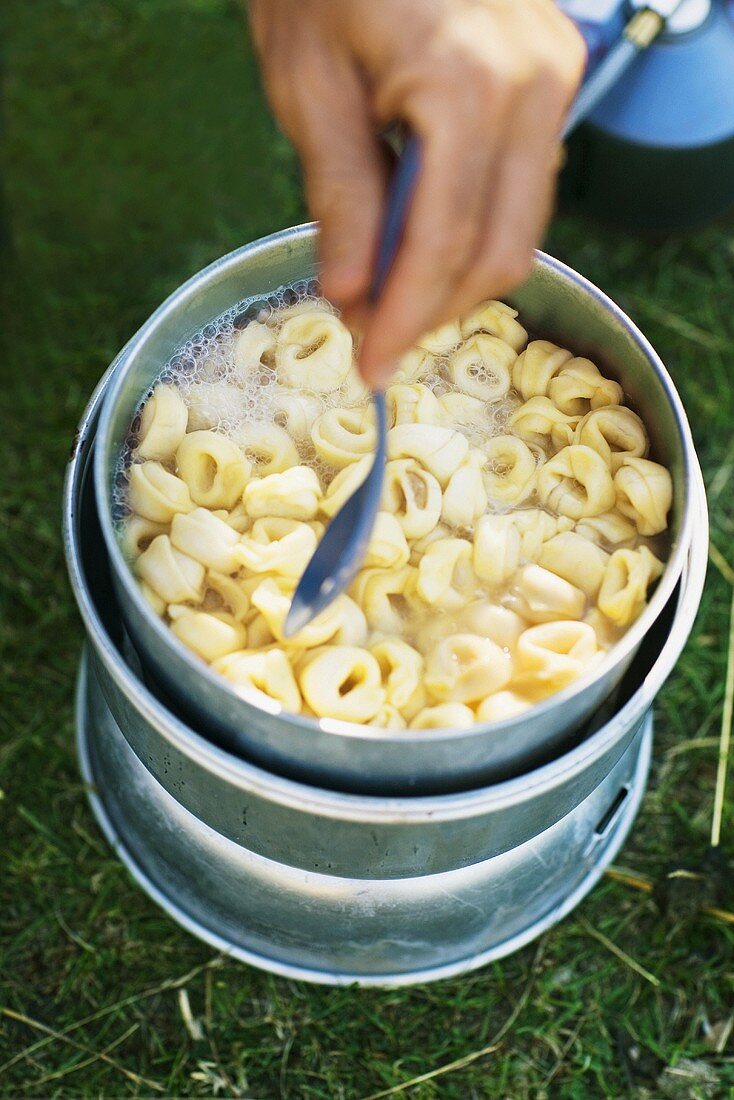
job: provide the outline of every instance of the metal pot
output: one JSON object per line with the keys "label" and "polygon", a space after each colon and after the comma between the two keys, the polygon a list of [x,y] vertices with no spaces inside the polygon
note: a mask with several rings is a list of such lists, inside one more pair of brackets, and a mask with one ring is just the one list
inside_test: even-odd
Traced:
{"label": "metal pot", "polygon": [[504,778],[550,758],[585,734],[581,728],[615,689],[645,635],[669,601],[690,548],[698,466],[686,417],[671,380],[650,344],[620,309],[592,284],[555,259],[538,253],[531,278],[511,298],[527,326],[595,359],[620,382],[649,427],[654,454],[671,469],[674,485],[670,552],[665,571],[645,611],[595,671],[518,718],[461,731],[381,731],[328,719],[318,721],[286,713],[269,714],[246,702],[184,646],[153,613],[142,596],[117,541],[110,503],[118,458],[135,411],[161,367],[185,339],[235,302],[314,275],[316,227],[308,225],[280,232],[237,250],[199,273],[174,293],[129,342],[111,378],[103,400],[95,458],[95,488],[100,520],[121,610],[147,675],[202,728],[228,747],[280,773],[345,790],[385,793],[449,790]]}
{"label": "metal pot", "polygon": [[642,797],[650,754],[650,705],[682,649],[700,602],[707,557],[705,500],[701,480],[694,481],[692,509],[699,536],[691,543],[681,581],[642,646],[621,690],[618,712],[574,750],[515,780],[467,792],[436,797],[384,798],[356,796],[312,787],[272,775],[218,748],[161,703],[141,679],[134,655],[126,654],[124,628],[114,594],[89,475],[90,454],[104,379],[80,426],[68,472],[65,497],[65,544],[72,582],[88,636],[88,654],[80,673],[77,720],[80,761],[95,813],[114,848],[149,895],[190,931],[238,958],[288,976],[321,982],[396,985],[434,979],[474,968],[520,947],[568,912],[593,885],[624,839]]}
{"label": "metal pot", "polygon": [[[592,888],[624,842],[644,792],[651,750],[652,720],[649,714],[618,761],[586,799],[533,838],[497,856],[448,871],[426,875],[416,859],[413,871],[400,878],[333,876],[328,855],[304,869],[289,861],[263,856],[211,828],[160,785],[130,745],[104,699],[103,689],[85,660],[80,671],[77,702],[77,742],[82,776],[89,786],[90,803],[105,836],[141,888],[180,925],[215,948],[242,961],[286,977],[326,984],[392,987],[426,982],[464,973],[516,951],[568,914]],[[376,851],[375,831],[367,820],[355,829],[351,852],[367,847]],[[335,822],[329,813],[308,818],[309,831],[330,835]],[[250,821],[250,799],[246,794],[239,800],[243,835]],[[298,844],[291,826],[280,838]],[[305,787],[292,791],[295,799],[313,792]],[[277,826],[278,808],[274,807],[273,826]],[[491,816],[483,827],[493,830]]]}

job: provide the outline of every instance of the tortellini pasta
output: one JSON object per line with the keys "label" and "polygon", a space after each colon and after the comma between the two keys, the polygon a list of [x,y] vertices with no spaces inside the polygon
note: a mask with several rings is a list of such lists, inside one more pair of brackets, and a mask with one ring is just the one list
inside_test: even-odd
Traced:
{"label": "tortellini pasta", "polygon": [[647,453],[649,444],[646,429],[640,418],[632,410],[620,405],[610,405],[590,412],[578,423],[575,434],[575,442],[589,446],[600,454],[607,462],[615,473],[627,457],[644,457]]}
{"label": "tortellini pasta", "polygon": [[376,446],[376,428],[371,408],[343,408],[329,410],[321,415],[316,422],[311,433],[313,444],[318,455],[330,465],[340,469],[354,462],[362,456],[373,454]]}
{"label": "tortellini pasta", "polygon": [[241,495],[250,475],[250,466],[239,448],[230,438],[212,431],[196,431],[186,434],[176,452],[176,460],[180,476],[187,485],[193,501],[198,505],[211,508],[231,508]]}
{"label": "tortellini pasta", "polygon": [[162,618],[167,613],[167,606],[166,601],[147,584],[147,582],[140,580],[140,587],[142,595],[155,615]]}
{"label": "tortellini pasta", "polygon": [[175,386],[158,384],[145,404],[141,414],[138,438],[137,454],[140,458],[164,461],[171,459],[175,453],[186,432],[188,417],[188,411],[179,391]]}
{"label": "tortellini pasta", "polygon": [[271,329],[261,322],[253,319],[245,328],[238,332],[234,340],[234,361],[231,375],[234,381],[243,384],[247,382],[251,375],[260,369],[265,357],[272,358],[274,353],[276,340],[275,335]]}
{"label": "tortellini pasta", "polygon": [[422,378],[433,369],[435,361],[433,356],[423,348],[415,347],[402,356],[399,361],[395,374],[396,381],[407,383],[415,382]]}
{"label": "tortellini pasta", "polygon": [[441,515],[442,501],[441,486],[435,477],[414,460],[393,460],[386,463],[381,505],[384,509],[395,514],[407,539],[415,539],[425,537],[437,526]]}
{"label": "tortellini pasta", "polygon": [[461,614],[460,623],[471,633],[486,637],[508,652],[513,652],[520,635],[527,625],[520,615],[508,608],[487,598],[473,601]]}
{"label": "tortellini pasta", "polygon": [[614,505],[617,496],[609,467],[598,452],[587,446],[575,444],[564,448],[540,469],[537,480],[538,494],[543,504],[555,511],[576,520],[606,512]]}
{"label": "tortellini pasta", "polygon": [[487,457],[476,449],[472,449],[462,463],[451,476],[443,494],[441,512],[442,520],[450,526],[457,528],[470,528],[484,513],[489,502],[482,472],[487,463]]}
{"label": "tortellini pasta", "polygon": [[603,614],[618,626],[625,627],[636,619],[644,606],[649,585],[661,575],[663,566],[645,545],[636,550],[626,549],[616,550],[611,556],[603,576],[598,597],[598,605]]}
{"label": "tortellini pasta", "polygon": [[487,406],[485,401],[468,394],[451,391],[442,395],[437,399],[443,414],[443,421],[455,427],[459,425],[470,427],[477,427],[487,422]]}
{"label": "tortellini pasta", "polygon": [[175,615],[168,609],[172,619],[171,628],[179,640],[209,663],[244,647],[247,640],[247,628],[235,619],[185,607],[180,615]]}
{"label": "tortellini pasta", "polygon": [[512,384],[523,400],[527,401],[534,397],[547,396],[551,378],[573,357],[570,352],[546,340],[538,340],[530,343],[524,351],[517,358],[512,369]]}
{"label": "tortellini pasta", "polygon": [[243,500],[239,500],[234,507],[230,510],[223,509],[215,511],[228,525],[241,534],[243,534],[251,528],[252,524],[252,519],[245,508]]}
{"label": "tortellini pasta", "polygon": [[399,383],[387,387],[386,400],[389,422],[393,426],[407,423],[430,424],[444,424],[447,418],[446,413],[439,400],[429,388],[419,383],[409,384]]}
{"label": "tortellini pasta", "polygon": [[241,389],[233,383],[227,381],[197,380],[181,387],[181,393],[188,410],[187,432],[217,428],[221,425],[230,423],[235,416],[242,399]]}
{"label": "tortellini pasta", "polygon": [[508,690],[502,690],[488,696],[479,703],[476,709],[476,720],[480,722],[496,722],[515,718],[529,709],[532,704],[529,700],[516,692]]}
{"label": "tortellini pasta", "polygon": [[574,530],[574,521],[564,515],[556,516],[537,508],[524,508],[512,513],[512,520],[520,536],[520,557],[529,562],[534,562],[538,560],[544,544],[555,535],[569,531]]}
{"label": "tortellini pasta", "polygon": [[133,513],[155,523],[168,524],[176,513],[192,511],[195,507],[186,481],[166,470],[159,462],[148,461],[132,466],[129,474],[128,501]]}
{"label": "tortellini pasta", "polygon": [[616,548],[635,539],[637,535],[637,530],[634,523],[615,509],[597,516],[585,517],[576,524],[575,531],[584,537],[607,547]]}
{"label": "tortellini pasta", "polygon": [[364,564],[365,568],[399,569],[408,563],[410,553],[407,541],[397,518],[391,512],[379,511],[376,516],[370,539]]}
{"label": "tortellini pasta", "polygon": [[672,503],[672,483],[669,471],[659,464],[642,458],[625,456],[614,478],[617,508],[625,516],[633,520],[640,535],[647,536],[657,535],[667,527],[667,516]]}
{"label": "tortellini pasta", "polygon": [[312,390],[319,393],[328,393],[339,388],[346,379],[352,365],[353,343],[351,333],[335,315],[324,309],[315,309],[292,315],[285,320],[278,335],[275,353],[276,370],[280,381],[291,388]]}
{"label": "tortellini pasta", "polygon": [[372,464],[372,457],[365,455],[342,469],[331,481],[323,498],[320,502],[320,511],[328,517],[333,517],[360,486],[368,474]]}
{"label": "tortellini pasta", "polygon": [[331,640],[335,644],[357,646],[365,646],[368,640],[369,630],[366,616],[361,607],[348,597],[344,596],[340,603],[338,614],[339,618],[338,627]]}
{"label": "tortellini pasta", "polygon": [[580,588],[547,569],[533,563],[522,567],[517,573],[512,591],[514,607],[523,618],[532,623],[540,623],[562,619],[581,619],[586,609],[586,595]]}
{"label": "tortellini pasta", "polygon": [[156,536],[167,532],[168,524],[147,519],[141,515],[131,514],[126,517],[122,526],[122,544],[125,555],[131,561],[138,557],[149,545]]}
{"label": "tortellini pasta", "polygon": [[464,539],[456,538],[446,538],[432,543],[424,553],[419,563],[416,584],[416,592],[425,602],[439,609],[454,610],[464,606],[476,586],[476,575],[472,566],[473,549],[471,543]]}
{"label": "tortellini pasta", "polygon": [[475,714],[469,706],[459,703],[445,703],[425,708],[419,712],[412,723],[413,729],[470,729],[476,722]]}
{"label": "tortellini pasta", "polygon": [[205,569],[203,565],[174,547],[168,535],[162,534],[153,539],[150,545],[138,558],[135,564],[136,574],[167,604],[174,604],[186,602],[199,603],[203,597],[204,587]]}
{"label": "tortellini pasta", "polygon": [[313,528],[305,522],[277,517],[264,517],[255,521],[251,532],[239,540],[233,557],[237,566],[243,566],[255,574],[272,573],[297,579],[303,571],[304,562],[309,561],[317,546],[317,535]]}
{"label": "tortellini pasta", "polygon": [[338,392],[338,398],[340,406],[345,406],[363,405],[368,402],[371,396],[371,392],[359,374],[356,370],[351,370]]}
{"label": "tortellini pasta", "polygon": [[410,540],[411,546],[411,564],[418,564],[428,546],[440,539],[451,537],[452,533],[449,527],[442,523],[437,523],[427,534],[419,538]]}
{"label": "tortellini pasta", "polygon": [[320,647],[309,653],[300,666],[298,680],[304,698],[315,714],[360,723],[368,722],[385,703],[386,692],[383,687],[379,664],[373,655],[363,648],[352,646],[336,645]]}
{"label": "tortellini pasta", "polygon": [[310,438],[311,429],[315,421],[324,410],[323,402],[315,396],[282,389],[276,394],[273,403],[275,424],[284,429],[297,445]]}
{"label": "tortellini pasta", "polygon": [[247,625],[248,639],[250,646],[254,649],[261,649],[276,644],[276,638],[267,621],[263,614],[257,612],[249,621]]}
{"label": "tortellini pasta", "polygon": [[213,668],[229,681],[237,693],[254,704],[276,713],[283,708],[294,713],[299,713],[302,704],[301,695],[289,660],[286,653],[276,647],[266,650],[246,650],[236,651],[218,659],[213,664]]}
{"label": "tortellini pasta", "polygon": [[379,664],[388,704],[396,708],[410,718],[423,708],[426,696],[423,682],[424,658],[417,650],[398,638],[389,638],[372,646],[370,651]]}
{"label": "tortellini pasta", "polygon": [[433,475],[442,487],[446,486],[452,474],[457,470],[469,451],[469,444],[467,438],[459,432],[447,427],[409,423],[394,427],[387,432],[387,451],[389,459],[413,458],[420,463],[429,473]]}
{"label": "tortellini pasta", "polygon": [[621,386],[613,380],[604,377],[590,360],[576,358],[563,365],[558,373],[550,381],[548,390],[550,398],[555,402],[561,412],[567,415],[583,415],[591,409],[596,409],[602,406],[619,404],[623,398],[623,392]]}
{"label": "tortellini pasta", "polygon": [[252,464],[257,475],[261,477],[283,472],[300,462],[299,452],[289,433],[285,429],[274,423],[268,424],[260,424],[247,422],[235,435],[235,440],[241,447]]}
{"label": "tortellini pasta", "polygon": [[486,446],[488,464],[485,476],[485,482],[489,498],[493,501],[503,504],[517,505],[526,499],[535,487],[537,467],[537,459],[526,443],[512,435],[502,435],[491,438]]}
{"label": "tortellini pasta", "polygon": [[365,569],[358,574],[350,590],[351,594],[366,615],[367,621],[372,629],[387,634],[398,634],[402,633],[408,613],[409,595],[415,582],[415,569],[407,565],[397,570]]}
{"label": "tortellini pasta", "polygon": [[318,512],[321,495],[321,487],[318,476],[312,468],[299,465],[282,472],[251,481],[245,488],[243,497],[244,505],[249,515],[254,518],[272,516],[300,520],[313,520]]}
{"label": "tortellini pasta", "polygon": [[419,348],[433,354],[444,354],[461,342],[462,336],[460,325],[458,321],[453,321],[445,324],[421,337],[417,343]]}
{"label": "tortellini pasta", "polygon": [[520,563],[521,541],[519,532],[513,520],[514,516],[489,514],[481,517],[476,527],[473,546],[473,562],[475,574],[492,587],[506,582],[518,570]]}
{"label": "tortellini pasta", "polygon": [[[295,581],[282,577],[266,577],[253,591],[250,598],[252,604],[262,615],[269,629],[281,645],[299,648],[308,648],[320,645],[334,638],[338,631],[350,623],[352,602],[348,596],[340,595],[307,625],[290,637],[285,638],[283,631],[284,625],[295,589]],[[359,623],[360,627],[364,620],[360,617]]]}
{"label": "tortellini pasta", "polygon": [[507,652],[491,640],[472,634],[454,634],[443,639],[429,654],[426,661],[425,686],[430,696],[437,702],[457,701],[464,703],[475,703],[486,695],[507,685],[512,676],[512,660]]}
{"label": "tortellini pasta", "polygon": [[275,714],[285,710],[316,722],[345,721],[370,729],[407,730],[469,729],[476,723],[512,722],[537,703],[589,673],[638,617],[664,567],[660,559],[673,489],[669,472],[649,457],[649,436],[640,417],[624,405],[622,388],[593,363],[545,340],[531,341],[515,310],[500,302],[485,301],[467,316],[425,335],[402,359],[386,395],[389,428],[382,497],[361,568],[349,587],[292,638],[283,628],[299,580],[330,520],[362,484],[374,461],[376,426],[370,394],[355,368],[354,339],[326,301],[298,300],[285,308],[267,309],[218,345],[208,332],[192,365],[191,345],[167,367],[135,418],[119,484],[128,494],[118,533],[147,609],[247,702]]}
{"label": "tortellini pasta", "polygon": [[524,327],[517,321],[518,312],[502,302],[490,300],[481,304],[460,322],[461,335],[465,338],[479,332],[486,333],[499,337],[518,354],[527,345],[528,334]]}
{"label": "tortellini pasta", "polygon": [[399,709],[391,704],[385,702],[372,719],[366,724],[379,729],[388,730],[405,730],[407,727],[407,721]]}
{"label": "tortellini pasta", "polygon": [[170,534],[172,545],[207,567],[223,573],[229,573],[237,569],[238,561],[235,550],[240,540],[238,533],[225,522],[207,509],[198,508],[189,513],[180,513],[173,517]]}
{"label": "tortellini pasta", "polygon": [[496,402],[508,393],[511,383],[511,369],[517,358],[516,352],[500,338],[481,333],[472,336],[454,353],[449,361],[448,372],[450,379],[462,393],[485,401]]}
{"label": "tortellini pasta", "polygon": [[554,535],[543,544],[537,559],[539,565],[583,590],[586,596],[593,599],[598,591],[610,556],[597,545],[572,531]]}
{"label": "tortellini pasta", "polygon": [[549,444],[555,451],[572,444],[580,418],[564,414],[549,397],[537,396],[529,399],[509,417],[509,427],[521,438],[530,442],[535,442],[543,446]]}
{"label": "tortellini pasta", "polygon": [[202,606],[208,606],[216,609],[221,608],[238,621],[244,621],[249,615],[251,607],[249,594],[237,577],[209,569],[206,575],[205,585],[206,589]]}
{"label": "tortellini pasta", "polygon": [[596,634],[589,624],[582,622],[556,621],[531,627],[522,634],[517,645],[517,658],[518,674],[513,682],[521,689],[542,698],[554,691],[561,690],[566,687],[592,665],[598,650]]}

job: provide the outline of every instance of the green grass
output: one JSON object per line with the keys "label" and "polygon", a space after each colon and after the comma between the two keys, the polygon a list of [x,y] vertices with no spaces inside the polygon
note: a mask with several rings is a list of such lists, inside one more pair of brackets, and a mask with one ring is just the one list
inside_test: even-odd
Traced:
{"label": "green grass", "polygon": [[[449,1072],[397,1094],[414,1100],[479,1098],[734,1097],[734,1044],[725,1038],[734,1009],[734,927],[706,917],[661,916],[648,896],[607,880],[563,925],[515,956],[462,979],[396,992],[323,989],[278,979],[223,959],[178,929],[137,889],[103,842],[88,808],[74,758],[72,696],[82,630],[68,589],[59,537],[61,480],[73,428],[93,386],[121,344],[168,292],[203,264],[244,241],[303,218],[296,163],[265,112],[254,65],[234,4],[207,0],[4,0],[5,134],[3,168],[10,247],[3,256],[2,432],[0,436],[0,560],[2,564],[0,767],[0,1095],[10,1097],[208,1096],[362,1098],[459,1061]],[[606,289],[636,318],[663,354],[685,399],[712,495],[713,541],[731,565],[734,515],[731,498],[734,332],[734,231],[730,223],[660,243],[634,240],[568,219],[557,220],[548,247]],[[698,861],[706,848],[711,818],[731,588],[712,567],[697,629],[658,704],[655,759],[650,791],[619,864],[658,879],[671,859]],[[597,929],[660,982],[655,986],[592,936]],[[204,1038],[193,1039],[181,1015],[183,990]],[[733,785],[724,819],[723,845],[734,846]],[[470,1059],[500,1034],[496,1053]],[[39,1025],[64,1035],[51,1039]]]}

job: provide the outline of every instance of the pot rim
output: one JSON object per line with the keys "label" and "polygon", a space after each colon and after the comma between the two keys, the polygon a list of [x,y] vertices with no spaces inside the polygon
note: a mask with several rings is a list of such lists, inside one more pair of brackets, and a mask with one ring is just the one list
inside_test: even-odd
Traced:
{"label": "pot rim", "polygon": [[[238,248],[199,271],[170,294],[126,344],[107,375],[101,407],[94,458],[94,484],[100,524],[115,578],[165,650],[172,650],[192,675],[205,679],[211,687],[237,700],[245,713],[249,711],[276,716],[290,725],[295,737],[315,729],[344,739],[377,743],[423,744],[437,738],[486,736],[490,731],[500,737],[509,737],[527,721],[527,713],[492,723],[477,723],[469,730],[448,729],[391,731],[329,718],[316,719],[282,710],[259,708],[246,700],[189,649],[163,623],[144,599],[121,549],[113,523],[107,489],[109,437],[129,358],[144,344],[147,337],[173,313],[190,301],[213,275],[223,276],[237,267],[243,255],[252,257],[291,240],[318,236],[318,223],[311,222],[281,230]],[[536,249],[534,263],[573,283],[597,302],[623,326],[648,360],[663,386],[682,440],[682,472],[684,502],[676,541],[672,543],[663,575],[642,614],[605,656],[604,660],[564,689],[533,705],[533,718],[542,721],[544,716],[575,698],[630,655],[666,605],[683,570],[693,531],[694,445],[685,412],[670,375],[649,341],[622,309],[588,279],[555,258]]]}

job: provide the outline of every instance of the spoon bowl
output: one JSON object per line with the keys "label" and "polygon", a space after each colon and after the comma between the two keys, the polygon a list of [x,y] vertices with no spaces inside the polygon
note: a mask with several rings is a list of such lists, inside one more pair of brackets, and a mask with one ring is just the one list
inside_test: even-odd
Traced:
{"label": "spoon bowl", "polygon": [[284,626],[284,635],[291,636],[303,628],[350,585],[365,558],[381,497],[386,456],[387,417],[384,392],[376,392],[373,397],[377,426],[377,443],[374,461],[366,478],[334,516],[308,564],[294,595]]}

